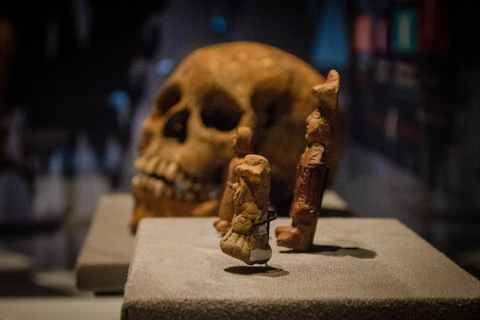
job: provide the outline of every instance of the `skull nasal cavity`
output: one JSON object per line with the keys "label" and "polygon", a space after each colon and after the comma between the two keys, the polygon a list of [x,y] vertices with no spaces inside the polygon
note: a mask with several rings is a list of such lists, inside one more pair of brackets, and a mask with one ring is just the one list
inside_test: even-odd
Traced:
{"label": "skull nasal cavity", "polygon": [[221,131],[230,131],[237,127],[241,119],[243,112],[235,101],[226,93],[220,89],[216,88],[212,88],[205,96],[201,104],[201,116],[203,124],[207,127],[212,127]]}
{"label": "skull nasal cavity", "polygon": [[171,116],[165,125],[164,130],[163,136],[169,138],[174,138],[178,140],[178,141],[182,143],[186,140],[187,134],[187,123],[190,113],[188,110],[185,109],[178,112]]}

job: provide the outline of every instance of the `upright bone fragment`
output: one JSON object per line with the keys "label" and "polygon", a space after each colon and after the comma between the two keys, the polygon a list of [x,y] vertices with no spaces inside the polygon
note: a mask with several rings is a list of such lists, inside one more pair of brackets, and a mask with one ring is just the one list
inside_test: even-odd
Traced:
{"label": "upright bone fragment", "polygon": [[301,251],[308,251],[312,245],[319,215],[329,167],[325,160],[325,149],[330,141],[330,127],[328,119],[334,112],[337,106],[337,98],[339,86],[339,76],[337,72],[333,70],[329,73],[326,83],[313,87],[313,93],[319,100],[319,107],[307,119],[307,130],[306,137],[308,144],[304,152],[300,158],[297,168],[297,180],[294,193],[294,197],[290,211],[290,216],[292,219],[292,224],[288,226],[276,228],[275,233],[278,245]]}
{"label": "upright bone fragment", "polygon": [[220,241],[220,246],[223,252],[244,262],[249,265],[266,263],[271,259],[272,251],[268,243],[269,239],[267,223],[260,223],[268,219],[268,208],[270,205],[269,195],[270,191],[270,169],[268,161],[262,156],[250,154],[245,157],[243,163],[234,169],[239,178],[239,182],[234,184],[234,188],[235,192],[233,196],[234,212],[231,228]]}
{"label": "upright bone fragment", "polygon": [[246,155],[252,152],[252,147],[251,143],[252,137],[252,130],[248,127],[238,127],[236,136],[233,141],[233,148],[237,156],[232,159],[229,163],[227,180],[219,208],[219,216],[214,223],[216,230],[224,234],[231,228],[231,224],[234,214],[234,209],[233,196],[235,191],[233,185],[239,181],[238,176],[235,172],[235,168],[243,163]]}

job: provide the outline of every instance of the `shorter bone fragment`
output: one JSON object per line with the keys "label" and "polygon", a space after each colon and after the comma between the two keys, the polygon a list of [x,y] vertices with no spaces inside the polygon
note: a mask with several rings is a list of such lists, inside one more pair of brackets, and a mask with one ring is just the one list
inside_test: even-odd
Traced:
{"label": "shorter bone fragment", "polygon": [[263,264],[270,260],[272,251],[268,243],[269,239],[266,223],[258,223],[267,220],[268,216],[268,208],[270,204],[269,196],[270,188],[270,169],[268,161],[262,156],[249,154],[245,157],[243,163],[235,168],[235,172],[238,176],[239,181],[233,185],[234,193],[233,197],[234,211],[234,216],[231,224],[231,228],[220,241],[220,246],[223,252],[244,262],[249,265],[256,264]]}
{"label": "shorter bone fragment", "polygon": [[235,172],[235,168],[243,163],[245,156],[250,153],[252,148],[251,144],[252,136],[252,130],[248,127],[239,127],[232,144],[237,156],[231,160],[228,169],[227,181],[219,207],[219,216],[214,223],[216,230],[224,234],[231,228],[231,224],[234,214],[233,196],[235,191],[233,185],[239,181],[237,174]]}

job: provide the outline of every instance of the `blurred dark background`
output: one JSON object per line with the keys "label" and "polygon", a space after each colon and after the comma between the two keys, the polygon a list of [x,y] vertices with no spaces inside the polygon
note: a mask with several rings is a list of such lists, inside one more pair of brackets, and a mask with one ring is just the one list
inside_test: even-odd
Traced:
{"label": "blurred dark background", "polygon": [[[346,0],[265,1],[178,1],[9,0],[0,2],[0,261],[0,280],[4,280],[20,269],[43,274],[44,283],[0,285],[0,296],[68,295],[75,262],[100,197],[111,192],[129,192],[138,134],[158,89],[187,54],[198,47],[219,42],[246,40],[270,44],[302,58],[324,75],[335,68],[341,75],[340,102],[348,121],[347,148],[340,173],[333,189],[348,205],[350,215],[360,217],[388,217],[400,220],[475,276],[480,277],[480,72],[478,45],[478,20],[470,5],[460,1],[434,0],[402,1]],[[58,272],[50,278],[48,271]],[[54,284],[44,285],[50,279]]]}

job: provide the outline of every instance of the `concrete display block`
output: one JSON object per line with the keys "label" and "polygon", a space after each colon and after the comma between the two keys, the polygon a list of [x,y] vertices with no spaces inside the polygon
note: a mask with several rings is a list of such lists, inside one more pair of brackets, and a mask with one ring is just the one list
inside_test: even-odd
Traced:
{"label": "concrete display block", "polygon": [[213,227],[214,218],[163,218],[142,220],[139,226],[135,254],[130,266],[122,308],[122,320],[143,319],[382,319],[478,319],[480,315],[480,282],[438,251],[407,227],[394,219],[320,218],[312,251],[308,253],[298,253],[277,246],[273,235],[274,227],[289,224],[290,218],[280,218],[271,223],[270,233],[273,256],[267,265],[247,266],[242,262],[222,253],[219,247],[220,236]]}
{"label": "concrete display block", "polygon": [[[134,247],[135,237],[130,234],[128,225],[132,216],[133,204],[132,195],[123,193],[103,196],[91,224],[89,231],[78,258],[76,267],[77,289],[92,291],[101,294],[122,294],[126,282],[129,265],[134,253]],[[342,216],[349,214],[347,205],[333,190],[325,190],[322,206],[328,213]]]}
{"label": "concrete display block", "polygon": [[91,224],[89,231],[77,260],[76,273],[77,289],[83,290],[93,291],[100,294],[122,293],[127,279],[129,265],[134,253],[135,238],[130,232],[128,225],[132,215],[133,200],[130,194],[113,194],[102,197],[97,210]]}

